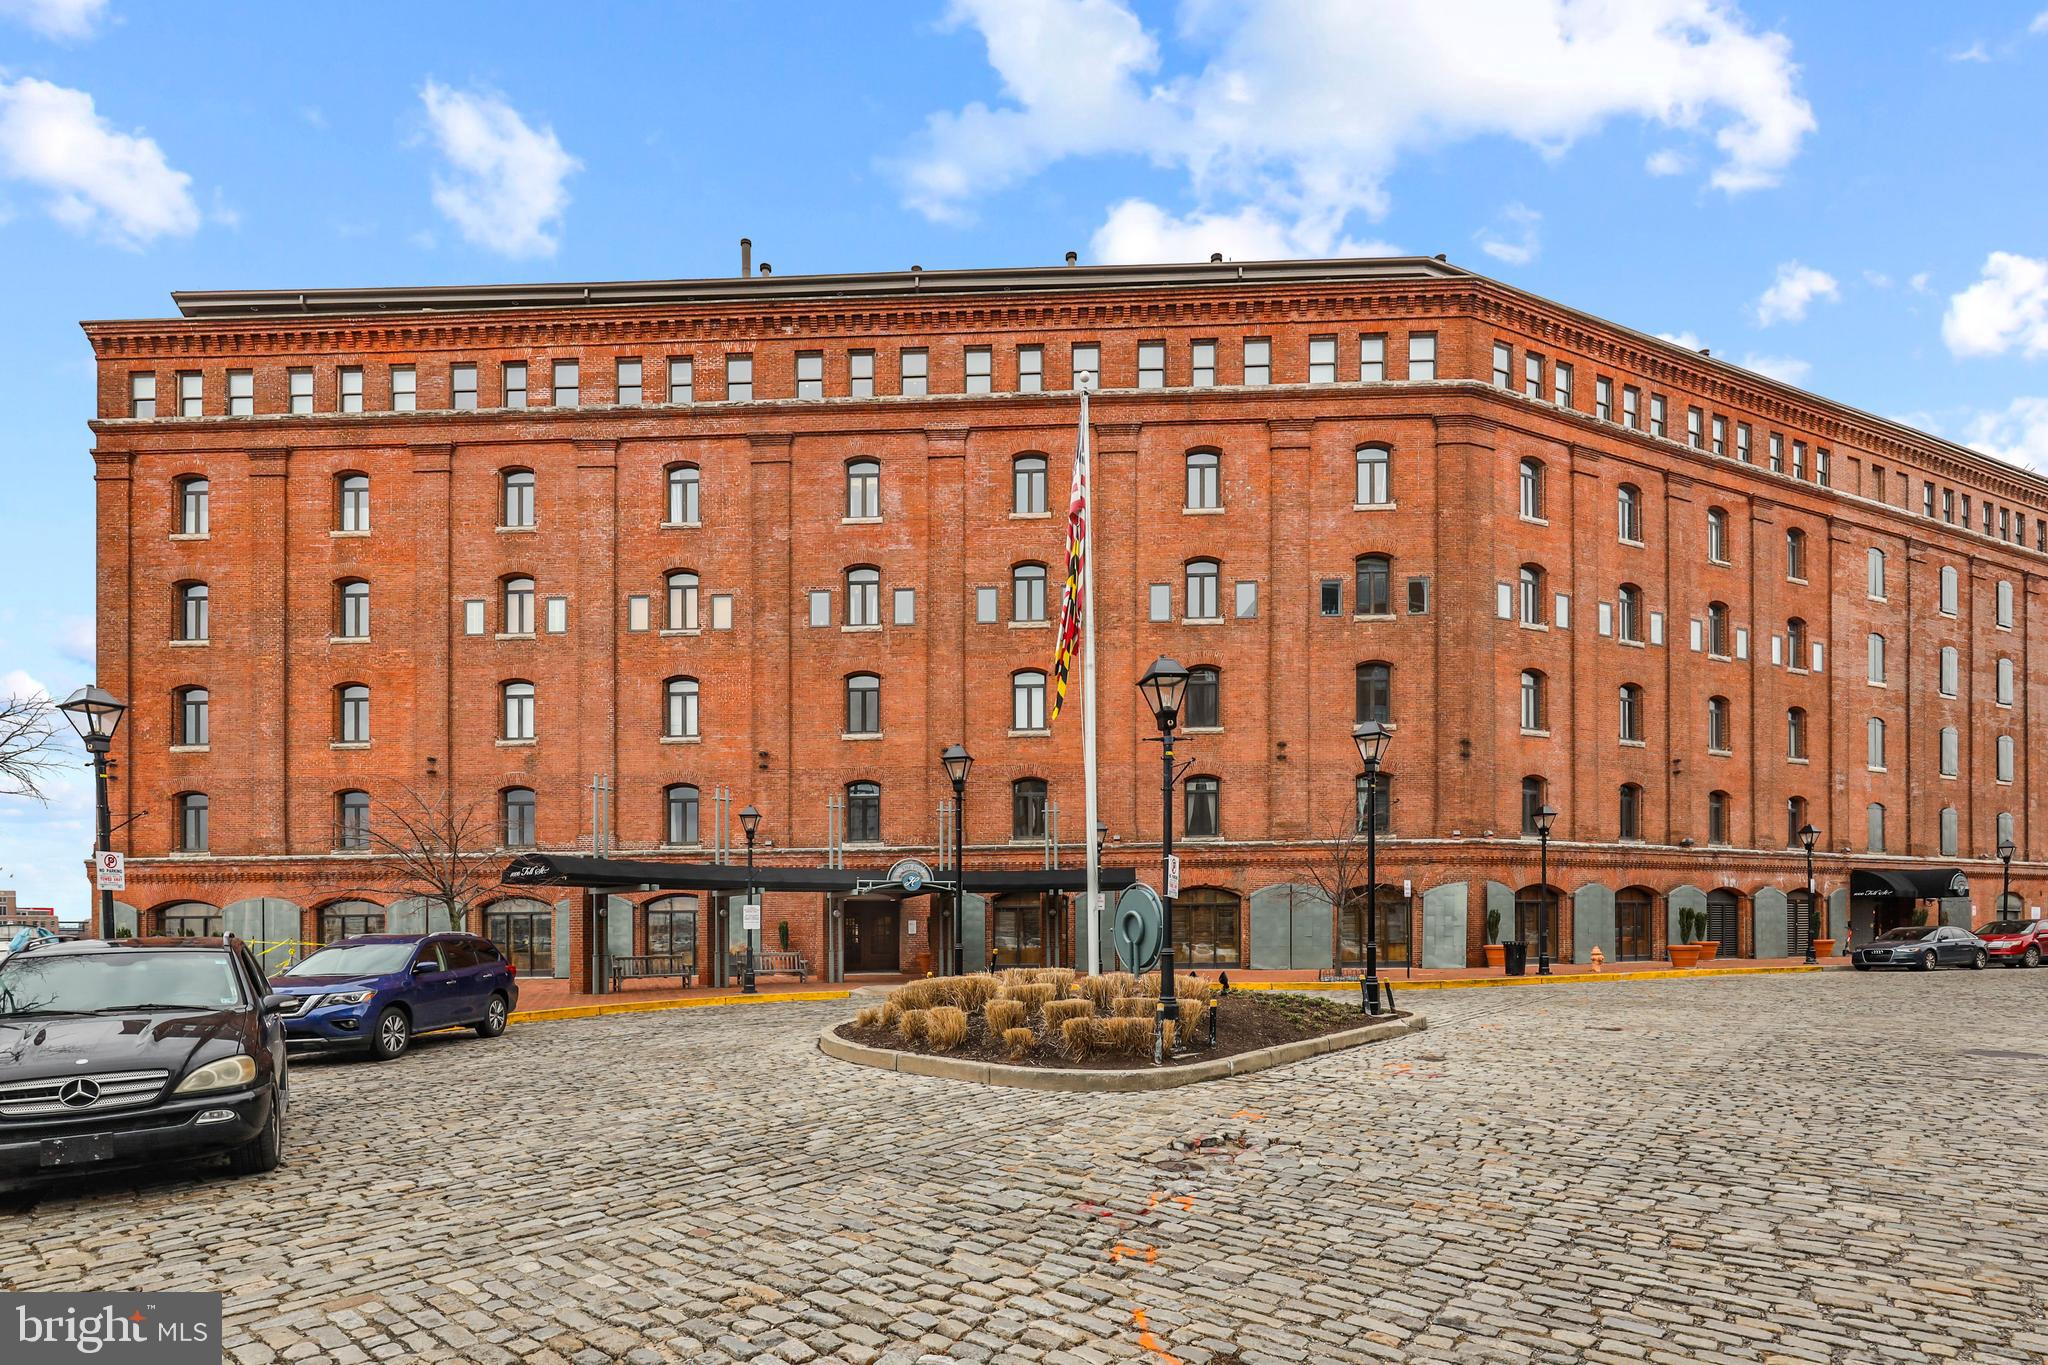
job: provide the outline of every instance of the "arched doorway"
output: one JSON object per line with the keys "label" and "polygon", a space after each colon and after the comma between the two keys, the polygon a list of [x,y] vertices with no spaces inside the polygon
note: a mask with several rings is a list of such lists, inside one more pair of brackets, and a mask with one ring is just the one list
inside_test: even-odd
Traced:
{"label": "arched doorway", "polygon": [[1241,961],[1240,936],[1241,899],[1232,891],[1215,887],[1194,887],[1184,891],[1175,904],[1174,944],[1177,967],[1215,966],[1221,968],[1238,967]]}
{"label": "arched doorway", "polygon": [[1559,930],[1565,903],[1565,895],[1559,888],[1532,885],[1515,892],[1515,936],[1528,945],[1529,958],[1533,963],[1539,951],[1539,914],[1543,915],[1549,953],[1552,960],[1570,960],[1570,945],[1562,941]]}
{"label": "arched doorway", "polygon": [[183,901],[169,904],[156,911],[157,933],[170,937],[220,937],[223,933],[223,917],[220,908],[201,902]]}
{"label": "arched doorway", "polygon": [[1813,903],[1802,888],[1787,894],[1787,956],[1803,957],[1807,950],[1807,946],[1812,936],[1813,916],[1812,911]]}
{"label": "arched doorway", "polygon": [[694,895],[673,895],[650,900],[643,908],[645,954],[673,958],[674,972],[662,971],[662,975],[694,976],[697,962],[699,899]]}
{"label": "arched doorway", "polygon": [[555,974],[553,910],[542,902],[529,898],[511,898],[491,904],[486,913],[486,934],[523,977],[551,977]]}
{"label": "arched doorway", "polygon": [[355,936],[386,932],[386,908],[375,903],[359,900],[345,900],[331,903],[321,909],[319,921],[320,942],[324,945]]}
{"label": "arched doorway", "polygon": [[1653,928],[1656,900],[1655,892],[1643,887],[1629,887],[1615,894],[1616,959],[1623,961],[1646,961],[1653,957]]}
{"label": "arched doorway", "polygon": [[[1382,883],[1377,888],[1376,954],[1380,965],[1404,965],[1409,962],[1411,949],[1412,899],[1401,894],[1400,887]],[[1349,896],[1338,914],[1339,966],[1360,966],[1365,962],[1367,941],[1367,893],[1361,888]]]}
{"label": "arched doorway", "polygon": [[1739,893],[1724,888],[1709,893],[1707,897],[1707,921],[1704,939],[1716,942],[1718,955],[1724,957],[1737,957],[1741,950],[1741,912],[1742,898]]}

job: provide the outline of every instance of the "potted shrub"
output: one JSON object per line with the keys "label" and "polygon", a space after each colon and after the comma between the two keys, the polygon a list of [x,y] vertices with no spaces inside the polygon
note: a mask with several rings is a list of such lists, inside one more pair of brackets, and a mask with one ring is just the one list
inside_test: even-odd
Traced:
{"label": "potted shrub", "polygon": [[786,952],[790,950],[790,927],[788,921],[784,920],[778,922],[777,930],[780,950]]}
{"label": "potted shrub", "polygon": [[1500,942],[1501,911],[1497,908],[1489,908],[1486,915],[1486,940],[1483,950],[1487,967],[1492,970],[1503,970],[1505,965],[1505,948]]}
{"label": "potted shrub", "polygon": [[1836,940],[1829,938],[1815,938],[1814,945],[1816,956],[1820,958],[1831,957],[1835,955],[1837,945]]}
{"label": "potted shrub", "polygon": [[1673,966],[1682,970],[1696,966],[1700,957],[1700,947],[1694,940],[1697,930],[1696,926],[1703,915],[1689,907],[1683,907],[1679,913],[1680,941],[1668,944],[1668,953]]}

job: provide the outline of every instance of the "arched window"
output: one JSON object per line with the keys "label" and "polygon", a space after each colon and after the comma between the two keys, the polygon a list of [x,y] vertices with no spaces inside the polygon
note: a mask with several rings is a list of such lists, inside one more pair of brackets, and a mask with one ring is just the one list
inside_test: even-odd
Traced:
{"label": "arched window", "polygon": [[665,682],[665,715],[664,736],[671,739],[695,739],[699,737],[699,684],[697,679],[690,677],[674,677]]}
{"label": "arched window", "polygon": [[1791,668],[1803,670],[1806,665],[1808,640],[1806,623],[1801,617],[1791,617],[1787,623],[1787,663]]}
{"label": "arched window", "polygon": [[370,689],[366,684],[348,683],[336,688],[337,707],[336,742],[347,744],[367,744],[370,739]]}
{"label": "arched window", "polygon": [[210,481],[202,476],[184,476],[175,481],[178,534],[193,536],[210,535]]}
{"label": "arched window", "polygon": [[645,908],[646,946],[649,954],[674,958],[672,965],[680,969],[678,974],[686,977],[694,971],[697,953],[699,899],[694,895],[670,895],[650,901]]}
{"label": "arched window", "polygon": [[1807,758],[1807,714],[1804,708],[1792,707],[1787,710],[1787,757],[1792,760],[1803,761]]}
{"label": "arched window", "polygon": [[847,519],[870,520],[880,518],[879,487],[881,466],[879,462],[869,459],[859,459],[846,463]]}
{"label": "arched window", "polygon": [[1040,622],[1046,620],[1046,595],[1047,569],[1043,563],[1025,562],[1014,566],[1012,572],[1013,622]]}
{"label": "arched window", "polygon": [[1942,807],[1939,813],[1939,853],[1944,856],[1957,856],[1959,848],[1959,830],[1958,811],[1954,806]]}
{"label": "arched window", "polygon": [[1718,955],[1729,957],[1737,955],[1740,949],[1741,898],[1735,891],[1718,889],[1709,893],[1707,899],[1707,922],[1704,940],[1716,943]]}
{"label": "arched window", "polygon": [[204,793],[188,792],[175,796],[176,820],[176,849],[188,853],[207,852],[209,845],[209,799]]}
{"label": "arched window", "polygon": [[880,625],[879,606],[879,570],[871,566],[854,566],[846,573],[847,621],[848,626],[876,626]]}
{"label": "arched window", "polygon": [[1544,483],[1544,465],[1540,460],[1530,457],[1519,461],[1519,515],[1528,520],[1542,520],[1545,514]]}
{"label": "arched window", "polygon": [[1617,596],[1617,636],[1620,640],[1635,643],[1642,643],[1642,593],[1640,587],[1631,583],[1621,584]]}
{"label": "arched window", "polygon": [[665,472],[666,494],[666,523],[670,525],[696,525],[700,523],[701,474],[698,466],[687,464],[670,465]]}
{"label": "arched window", "polygon": [[700,793],[696,785],[681,783],[667,786],[664,790],[664,842],[669,845],[691,846],[700,843]]}
{"label": "arched window", "polygon": [[1619,790],[1618,813],[1618,837],[1623,840],[1635,841],[1643,839],[1642,828],[1643,790],[1639,784],[1623,783]]}
{"label": "arched window", "polygon": [[174,690],[174,711],[177,719],[175,744],[185,747],[205,747],[209,745],[210,717],[210,693],[205,687],[188,686]]}
{"label": "arched window", "polygon": [[157,913],[160,933],[170,937],[221,937],[223,930],[223,914],[219,909],[206,903],[186,901],[170,904]]}
{"label": "arched window", "polygon": [[1217,561],[1210,559],[1195,559],[1187,562],[1185,571],[1186,617],[1193,620],[1220,620],[1219,589],[1220,567]]}
{"label": "arched window", "polygon": [[1190,669],[1184,705],[1184,729],[1214,729],[1220,727],[1220,673],[1216,667],[1203,665]]}
{"label": "arched window", "polygon": [[1045,455],[1033,451],[1016,456],[1013,462],[1013,515],[1039,515],[1047,512],[1048,461]]}
{"label": "arched window", "polygon": [[354,472],[346,472],[336,476],[336,529],[345,532],[367,532],[370,528],[370,480],[368,475]]}
{"label": "arched window", "polygon": [[178,610],[176,639],[191,642],[206,641],[209,637],[209,589],[204,582],[188,582],[177,585]]}
{"label": "arched window", "polygon": [[1544,596],[1545,572],[1540,565],[1529,563],[1521,566],[1519,573],[1519,618],[1522,625],[1537,626],[1544,624]]}
{"label": "arched window", "polygon": [[1622,541],[1640,544],[1643,540],[1642,493],[1636,485],[1624,483],[1618,487],[1618,535]]}
{"label": "arched window", "polygon": [[1715,563],[1727,563],[1729,559],[1729,542],[1728,515],[1724,508],[1715,507],[1709,509],[1707,517],[1708,542],[1707,547],[1708,558]]}
{"label": "arched window", "polygon": [[1384,505],[1391,502],[1390,449],[1382,445],[1361,445],[1355,450],[1356,470],[1356,502],[1361,505]]}
{"label": "arched window", "polygon": [[1940,695],[1952,698],[1958,696],[1960,677],[1958,650],[1952,646],[1943,646],[1938,655],[1938,691]]}
{"label": "arched window", "polygon": [[881,789],[879,784],[869,781],[857,781],[846,785],[847,837],[848,843],[878,843],[882,841],[881,824]]}
{"label": "arched window", "polygon": [[1558,932],[1560,916],[1564,897],[1559,888],[1530,885],[1517,891],[1515,897],[1515,936],[1533,949],[1539,944],[1539,920],[1552,954],[1562,954],[1566,951]]}
{"label": "arched window", "polygon": [[1808,803],[1804,797],[1795,795],[1788,798],[1786,804],[1786,844],[1788,848],[1801,846],[1800,831],[1808,824]]}
{"label": "arched window", "polygon": [[1630,683],[1621,685],[1619,689],[1619,737],[1623,742],[1640,743],[1644,741],[1645,718],[1644,694],[1641,686]]}
{"label": "arched window", "polygon": [[686,570],[674,570],[665,575],[666,601],[665,628],[669,630],[695,630],[699,628],[699,579],[697,573]]}
{"label": "arched window", "polygon": [[1867,592],[1869,597],[1881,600],[1886,597],[1886,554],[1880,549],[1873,547],[1867,551]]}
{"label": "arched window", "polygon": [[1524,670],[1520,676],[1520,728],[1526,732],[1542,732],[1547,730],[1546,676],[1539,670]]}
{"label": "arched window", "polygon": [[370,805],[368,793],[358,790],[346,790],[338,793],[336,800],[336,848],[345,851],[359,851],[370,847],[369,817]]}
{"label": "arched window", "polygon": [[1868,680],[1874,684],[1884,684],[1886,680],[1885,637],[1880,633],[1873,632],[1868,636]]}
{"label": "arched window", "polygon": [[1941,614],[1953,616],[1959,613],[1959,576],[1954,566],[1944,565],[1939,570],[1939,588],[1938,609]]}
{"label": "arched window", "polygon": [[501,792],[501,811],[505,847],[510,848],[530,848],[536,844],[536,798],[532,789],[523,787],[510,787]]}
{"label": "arched window", "polygon": [[1998,735],[1996,742],[1996,781],[2003,783],[2012,783],[2015,778],[2015,746],[2013,737],[2009,735]]}
{"label": "arched window", "polygon": [[1189,838],[1217,837],[1220,832],[1220,780],[1214,776],[1203,775],[1186,778],[1184,785],[1184,834]]}
{"label": "arched window", "polygon": [[1046,727],[1046,674],[1035,670],[1024,670],[1013,673],[1013,708],[1012,729],[1021,732],[1043,731]]}
{"label": "arched window", "polygon": [[846,733],[852,735],[880,734],[881,730],[879,709],[880,703],[880,680],[877,674],[857,673],[849,676],[846,681]]}
{"label": "arched window", "polygon": [[1939,772],[1942,777],[1953,777],[1959,775],[1959,732],[1956,727],[1949,726],[1939,729]]}
{"label": "arched window", "polygon": [[1707,648],[1710,655],[1726,659],[1732,655],[1730,618],[1728,605],[1721,602],[1710,602],[1707,611]]}
{"label": "arched window", "polygon": [[1391,615],[1391,559],[1386,555],[1368,554],[1357,558],[1355,562],[1355,612],[1361,616],[1380,616]]}
{"label": "arched window", "polygon": [[1724,845],[1730,842],[1730,834],[1732,814],[1729,795],[1726,791],[1715,790],[1708,793],[1708,843],[1714,845]]}
{"label": "arched window", "polygon": [[1651,959],[1653,914],[1656,898],[1655,893],[1645,888],[1635,887],[1618,891],[1615,898],[1616,940],[1615,959],[1621,961],[1646,961]]}
{"label": "arched window", "polygon": [[1355,723],[1375,721],[1385,724],[1391,721],[1391,665],[1376,661],[1358,664],[1355,670]]}
{"label": "arched window", "polygon": [[2014,840],[2015,823],[2011,812],[1999,812],[1995,820],[1996,838],[1994,849]]}
{"label": "arched window", "polygon": [[337,585],[335,635],[345,639],[365,639],[370,635],[370,585],[362,579],[343,579]]}
{"label": "arched window", "polygon": [[386,933],[387,927],[387,913],[384,907],[362,900],[345,900],[331,903],[320,910],[321,942],[331,944],[357,936]]}
{"label": "arched window", "polygon": [[530,682],[519,680],[505,682],[502,687],[503,732],[501,738],[508,740],[532,740],[535,736],[535,717],[536,693],[534,685]]}
{"label": "arched window", "polygon": [[1806,536],[1803,530],[1796,528],[1791,528],[1786,531],[1785,544],[1787,578],[1804,581],[1806,577]]}
{"label": "arched window", "polygon": [[1881,771],[1886,769],[1886,723],[1882,718],[1870,717],[1867,723],[1867,766],[1873,770]]}
{"label": "arched window", "polygon": [[1235,967],[1240,965],[1240,926],[1241,899],[1235,894],[1222,888],[1190,887],[1182,893],[1175,904],[1174,947],[1177,962],[1193,966]]}
{"label": "arched window", "polygon": [[1538,832],[1538,815],[1547,803],[1547,782],[1542,776],[1530,775],[1523,778],[1521,786],[1521,828],[1524,836],[1535,836]]}
{"label": "arched window", "polygon": [[1220,454],[1212,449],[1199,449],[1188,452],[1185,458],[1186,474],[1186,507],[1191,510],[1220,508]]}
{"label": "arched window", "polygon": [[2014,692],[2015,676],[2014,661],[2009,657],[1999,657],[1996,662],[1995,700],[1998,705],[2009,706],[2014,705]]}
{"label": "arched window", "polygon": [[530,528],[536,526],[536,476],[532,470],[520,468],[504,470],[501,474],[501,526],[505,528]]}
{"label": "arched window", "polygon": [[1012,839],[1033,840],[1043,839],[1046,834],[1047,783],[1041,778],[1023,778],[1012,782]]}
{"label": "arched window", "polygon": [[1731,714],[1729,699],[1722,696],[1710,696],[1707,703],[1707,746],[1710,751],[1724,753],[1732,751],[1732,737]]}
{"label": "arched window", "polygon": [[530,635],[534,633],[535,581],[524,575],[506,578],[503,582],[501,623],[503,632],[509,635]]}
{"label": "arched window", "polygon": [[1866,809],[1867,831],[1867,852],[1881,853],[1886,851],[1885,823],[1885,807],[1880,803],[1870,803]]}
{"label": "arched window", "polygon": [[1373,833],[1383,836],[1390,833],[1392,774],[1382,769],[1369,780],[1366,774],[1360,772],[1355,779],[1355,811],[1356,831],[1365,833],[1368,802],[1372,807]]}

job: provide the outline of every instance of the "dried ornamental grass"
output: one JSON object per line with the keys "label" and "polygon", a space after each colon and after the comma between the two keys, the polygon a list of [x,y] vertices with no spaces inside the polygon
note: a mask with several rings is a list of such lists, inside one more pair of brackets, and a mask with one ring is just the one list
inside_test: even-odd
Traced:
{"label": "dried ornamental grass", "polygon": [[987,1031],[992,1035],[1001,1035],[1025,1025],[1029,1012],[1023,1002],[1007,999],[996,999],[986,1003],[983,1010]]}
{"label": "dried ornamental grass", "polygon": [[1176,994],[1187,999],[1212,1000],[1220,994],[1222,989],[1220,983],[1214,979],[1197,976],[1176,978]]}
{"label": "dried ornamental grass", "polygon": [[1153,1021],[1149,1018],[1117,1017],[1092,1020],[1094,1042],[1099,1051],[1106,1053],[1127,1056],[1150,1055],[1153,1043]]}
{"label": "dried ornamental grass", "polygon": [[1003,1031],[1000,1036],[1008,1057],[1014,1060],[1022,1058],[1037,1045],[1037,1035],[1028,1027],[1013,1027]]}
{"label": "dried ornamental grass", "polygon": [[863,1007],[857,1013],[854,1021],[856,1028],[869,1029],[877,1027],[882,1023],[883,1010],[881,1006]]}
{"label": "dried ornamental grass", "polygon": [[897,988],[889,997],[905,1010],[921,1010],[943,1001],[937,992],[942,980],[938,978],[930,978],[908,983]]}
{"label": "dried ornamental grass", "polygon": [[1196,1043],[1206,1042],[1206,1031],[1208,1014],[1212,1006],[1205,1001],[1197,999],[1182,999],[1180,1003],[1180,1032],[1182,1037]]}
{"label": "dried ornamental grass", "polygon": [[1156,998],[1139,995],[1120,997],[1113,1001],[1108,1014],[1113,1017],[1150,1019],[1156,1012]]}
{"label": "dried ornamental grass", "polygon": [[1131,993],[1115,979],[1116,974],[1079,977],[1072,985],[1072,993],[1078,997],[1087,999],[1093,1004],[1098,1014],[1107,1013],[1116,996]]}
{"label": "dried ornamental grass", "polygon": [[954,1003],[967,1012],[972,1013],[980,1009],[997,995],[1001,984],[992,974],[980,973],[955,979]]}
{"label": "dried ornamental grass", "polygon": [[1035,1014],[1055,995],[1055,986],[1031,983],[1005,986],[1002,990],[1003,997],[1023,1003],[1029,1011]]}
{"label": "dried ornamental grass", "polygon": [[949,1051],[966,1041],[968,1034],[968,1017],[964,1011],[954,1006],[936,1006],[926,1012],[925,1037],[934,1050]]}
{"label": "dried ornamental grass", "polygon": [[1086,1060],[1095,1053],[1095,1029],[1102,1021],[1091,1018],[1075,1018],[1065,1021],[1059,1031],[1060,1051],[1071,1060]]}
{"label": "dried ornamental grass", "polygon": [[928,1011],[920,1009],[904,1010],[897,1021],[897,1030],[899,1038],[906,1043],[915,1043],[926,1036],[930,1016]]}
{"label": "dried ornamental grass", "polygon": [[1067,996],[1076,978],[1075,970],[1067,968],[1048,968],[1037,971],[1035,979],[1038,984],[1048,984],[1054,986],[1056,999]]}
{"label": "dried ornamental grass", "polygon": [[996,974],[1001,985],[1008,986],[1034,984],[1037,969],[1012,967],[1004,969]]}
{"label": "dried ornamental grass", "polygon": [[893,997],[884,1001],[880,1008],[879,1022],[884,1027],[892,1029],[896,1027],[904,1010],[904,1006]]}
{"label": "dried ornamental grass", "polygon": [[1068,1019],[1094,1017],[1096,1007],[1089,1001],[1080,997],[1050,1001],[1043,1007],[1042,1014],[1047,1029],[1056,1030]]}

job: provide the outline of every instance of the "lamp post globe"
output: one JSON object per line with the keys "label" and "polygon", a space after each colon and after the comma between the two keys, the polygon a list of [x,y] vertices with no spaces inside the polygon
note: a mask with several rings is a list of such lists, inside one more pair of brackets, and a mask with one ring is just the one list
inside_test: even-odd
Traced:
{"label": "lamp post globe", "polygon": [[1813,859],[1815,850],[1821,831],[1809,822],[1798,831],[1798,838],[1805,851],[1807,868],[1806,895],[1808,914],[1808,928],[1804,960],[1809,964],[1817,963],[1816,941],[1819,936],[1819,917]]}
{"label": "lamp post globe", "polygon": [[1365,828],[1367,847],[1366,908],[1366,972],[1361,984],[1366,1012],[1376,1016],[1381,1010],[1381,984],[1377,970],[1377,930],[1380,910],[1376,858],[1378,776],[1383,755],[1392,735],[1392,725],[1377,721],[1365,721],[1355,726],[1352,733],[1363,767],[1366,784],[1364,807],[1359,816]]}
{"label": "lamp post globe", "polygon": [[[107,851],[111,843],[111,820],[107,763],[113,737],[127,708],[124,704],[96,684],[79,688],[58,707],[80,737],[91,758],[94,771],[98,829],[96,851]],[[114,934],[112,889],[99,892],[98,932],[102,938],[111,939]]]}
{"label": "lamp post globe", "polygon": [[[756,893],[754,883],[754,845],[762,814],[750,804],[738,812],[747,847],[747,886],[743,912],[755,905]],[[746,959],[742,977],[742,994],[756,993],[756,976],[755,965],[757,928],[745,930],[747,937]]]}
{"label": "lamp post globe", "polygon": [[1535,820],[1540,843],[1540,863],[1538,909],[1538,938],[1539,942],[1538,975],[1551,975],[1548,947],[1548,933],[1550,914],[1550,900],[1547,870],[1547,845],[1558,811],[1547,804],[1537,810]]}
{"label": "lamp post globe", "polygon": [[952,897],[952,972],[957,976],[965,974],[964,935],[964,788],[973,764],[973,758],[961,744],[955,743],[943,750],[939,758],[954,792],[954,889]]}
{"label": "lamp post globe", "polygon": [[[1162,753],[1162,945],[1159,960],[1160,982],[1159,1017],[1162,1022],[1177,1022],[1179,1016],[1174,974],[1174,896],[1170,895],[1173,837],[1174,729],[1179,719],[1190,672],[1170,657],[1160,656],[1136,683],[1160,730]],[[1163,1027],[1156,1036],[1163,1039]]]}

